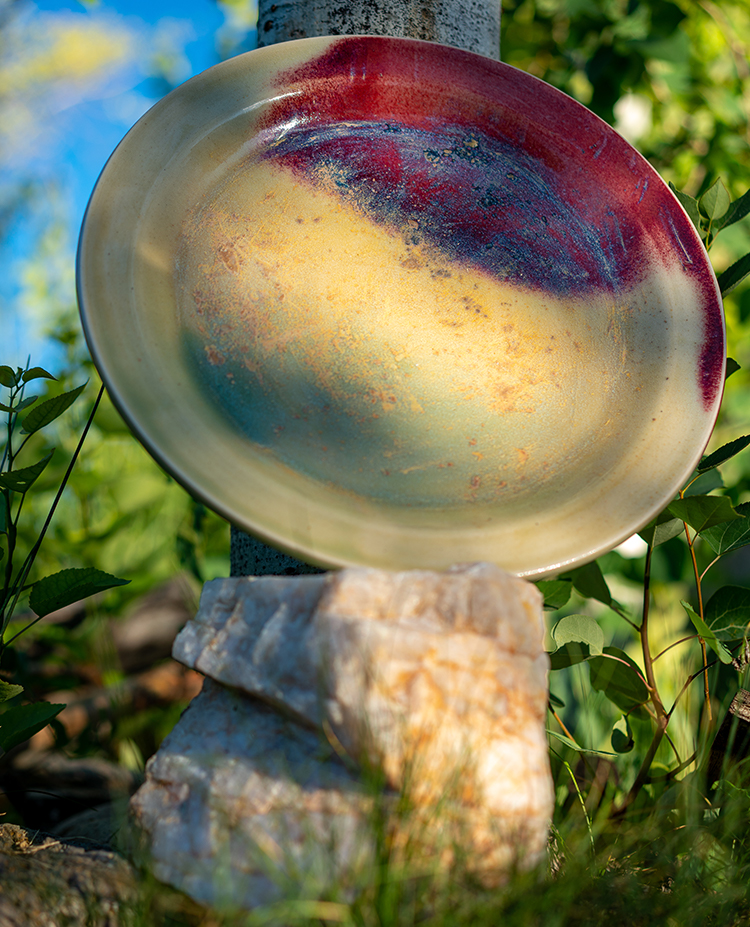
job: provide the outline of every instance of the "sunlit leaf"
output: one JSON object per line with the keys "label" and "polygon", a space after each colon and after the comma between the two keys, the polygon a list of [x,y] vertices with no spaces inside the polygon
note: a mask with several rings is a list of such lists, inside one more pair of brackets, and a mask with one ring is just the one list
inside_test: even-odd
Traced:
{"label": "sunlit leaf", "polygon": [[603,652],[604,636],[602,629],[594,619],[585,615],[572,615],[564,617],[558,621],[551,631],[551,635],[558,648],[550,654],[551,670],[558,670],[584,661]]}
{"label": "sunlit leaf", "polygon": [[746,254],[740,258],[731,265],[716,278],[722,295],[728,294],[750,274],[750,254]]}
{"label": "sunlit leaf", "polygon": [[544,596],[544,608],[557,609],[562,608],[569,600],[571,596],[573,585],[571,580],[555,580],[539,581],[536,584]]}
{"label": "sunlit leaf", "polygon": [[0,474],[0,488],[10,489],[11,491],[23,493],[28,490],[43,471],[51,459],[54,453],[54,448],[41,460],[31,466],[10,471]]}
{"label": "sunlit leaf", "polygon": [[655,547],[660,545],[680,534],[684,529],[683,523],[679,518],[675,518],[668,510],[665,510],[654,519],[639,532],[639,536],[651,546]]}
{"label": "sunlit leaf", "polygon": [[43,728],[64,709],[66,705],[43,702],[38,702],[33,704],[12,707],[0,714],[0,750],[7,752],[14,747],[27,740]]}
{"label": "sunlit leaf", "polygon": [[642,673],[632,659],[617,647],[605,647],[602,655],[589,659],[590,675],[592,688],[601,692],[625,713],[649,701],[649,690],[641,677]]}
{"label": "sunlit leaf", "polygon": [[698,207],[701,213],[711,220],[720,220],[724,217],[728,210],[731,202],[731,198],[728,191],[721,178],[717,178],[715,182],[709,188],[698,200]]}
{"label": "sunlit leaf", "polygon": [[124,580],[94,568],[70,568],[48,576],[36,582],[32,587],[29,599],[29,607],[40,617],[99,592],[118,586],[128,584],[130,580]]}
{"label": "sunlit leaf", "polygon": [[719,223],[719,228],[725,228],[743,219],[750,211],[750,189],[740,197],[731,203],[725,214],[721,219]]}
{"label": "sunlit leaf", "polygon": [[743,503],[735,507],[736,512],[744,517],[742,519],[720,524],[704,530],[700,535],[717,555],[722,555],[750,544],[750,503]]}
{"label": "sunlit leaf", "polygon": [[679,190],[669,181],[669,187],[676,197],[685,211],[698,232],[702,234],[702,227],[700,214],[697,200],[691,196]]}
{"label": "sunlit leaf", "polygon": [[12,684],[0,679],[0,703],[12,699],[23,692],[23,686]]}
{"label": "sunlit leaf", "polygon": [[604,644],[604,634],[598,623],[590,616],[578,614],[563,617],[556,623],[551,632],[551,636],[559,646],[573,642],[577,642],[588,645],[590,655],[597,655],[602,653]]}
{"label": "sunlit leaf", "polygon": [[22,433],[32,434],[54,421],[68,409],[85,388],[86,383],[79,387],[54,397],[42,403],[29,413],[24,420],[23,424]]}
{"label": "sunlit leaf", "polygon": [[750,626],[750,589],[738,586],[729,585],[720,588],[713,594],[704,607],[704,614],[705,622],[720,641],[726,642],[742,640]]}
{"label": "sunlit leaf", "polygon": [[36,379],[44,378],[54,380],[57,378],[43,368],[38,366],[29,369],[24,372],[22,376],[23,383]]}
{"label": "sunlit leaf", "polygon": [[708,528],[721,523],[743,518],[734,509],[729,498],[724,496],[696,495],[673,501],[668,507],[668,511],[674,516],[687,523],[699,533]]}
{"label": "sunlit leaf", "polygon": [[634,740],[632,731],[627,717],[623,716],[614,724],[611,736],[611,743],[613,748],[616,752],[621,754],[630,752],[634,746]]}
{"label": "sunlit leaf", "polygon": [[701,638],[706,642],[717,655],[722,663],[727,664],[731,663],[732,659],[732,655],[708,625],[692,607],[683,600],[681,603]]}

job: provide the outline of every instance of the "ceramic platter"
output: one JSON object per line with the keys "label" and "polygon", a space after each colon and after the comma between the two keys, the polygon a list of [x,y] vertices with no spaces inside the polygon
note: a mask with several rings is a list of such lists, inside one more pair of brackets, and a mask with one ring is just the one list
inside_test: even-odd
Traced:
{"label": "ceramic platter", "polygon": [[726,340],[719,293],[702,245],[685,213],[649,164],[601,120],[558,91],[514,68],[463,51],[416,41],[366,37],[336,37],[288,42],[229,60],[187,82],[149,110],[115,151],[93,192],[79,244],[79,295],[87,339],[114,401],[144,444],[175,478],[238,526],[298,556],[325,565],[443,568],[455,562],[489,560],[523,576],[548,576],[607,551],[651,520],[690,475],[709,437],[722,395]]}

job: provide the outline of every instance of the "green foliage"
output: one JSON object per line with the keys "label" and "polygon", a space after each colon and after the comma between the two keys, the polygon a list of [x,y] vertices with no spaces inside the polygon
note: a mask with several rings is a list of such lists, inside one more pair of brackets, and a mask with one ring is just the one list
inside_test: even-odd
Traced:
{"label": "green foliage", "polygon": [[[0,368],[0,381],[9,393],[1,405],[4,436],[0,477],[0,530],[6,545],[2,551],[3,567],[0,582],[0,661],[5,651],[7,629],[22,595],[29,593],[29,605],[37,613],[31,624],[53,611],[93,594],[128,582],[94,569],[69,569],[51,576],[32,578],[36,559],[98,405],[97,400],[48,511],[43,525],[23,558],[19,557],[18,542],[24,504],[53,458],[55,448],[41,454],[34,446],[33,437],[43,428],[51,424],[68,410],[85,389],[85,384],[42,401],[37,396],[24,396],[26,384],[37,379],[56,380],[51,374],[39,367],[13,368],[3,364]],[[42,703],[9,706],[4,704],[23,693],[23,687],[3,682],[0,697],[3,708],[0,717],[0,750],[7,751],[46,726],[65,706]],[[19,430],[19,416],[30,407]],[[35,461],[22,465],[18,462],[37,456]]]}
{"label": "green foliage", "polygon": [[91,567],[76,569],[72,568],[44,577],[33,584],[29,597],[29,606],[40,619],[54,611],[95,594],[114,587],[127,584],[129,581],[121,579]]}
{"label": "green foliage", "polygon": [[39,702],[32,704],[20,705],[5,710],[0,716],[0,751],[7,752],[14,747],[27,740],[45,727],[62,711],[65,706],[60,704],[52,704],[48,702]]}
{"label": "green foliage", "polygon": [[[646,789],[656,796],[652,783],[677,781],[677,776],[692,767],[691,780],[699,790],[703,769],[698,764],[707,751],[714,728],[711,686],[723,686],[728,699],[744,681],[750,624],[750,588],[729,584],[718,587],[704,605],[706,577],[723,558],[750,545],[750,502],[733,503],[721,480],[712,482],[723,494],[689,493],[693,488],[711,478],[716,468],[728,466],[750,445],[749,437],[732,440],[703,458],[693,478],[674,501],[640,533],[647,544],[643,571],[640,620],[612,599],[605,571],[597,566],[575,571],[567,577],[579,599],[571,604],[578,611],[567,615],[568,601],[550,631],[555,647],[550,653],[551,671],[563,675],[563,692],[578,693],[576,701],[566,698],[561,717],[550,709],[560,730],[554,732],[553,755],[556,744],[563,743],[569,750],[589,756],[591,750],[602,750],[605,736],[619,758],[620,778],[609,787],[606,819],[619,820],[625,815],[641,815]],[[694,632],[685,634],[685,623],[674,623],[674,640],[655,653],[652,647],[652,572],[663,549],[673,556],[680,547],[687,547],[687,561],[695,588],[695,602],[680,602]],[[683,683],[661,674],[659,661],[678,646],[698,645],[698,665],[689,669],[684,657],[680,664],[688,670]],[[586,717],[592,718],[585,704],[595,694],[612,705],[608,710],[598,701],[596,710],[611,720],[599,725],[599,736],[576,736],[576,729],[586,729]],[[669,732],[682,711],[692,721],[681,737],[689,742],[690,755],[686,759]],[[607,615],[626,620],[630,644],[623,641],[621,630],[613,631],[619,645],[606,644],[605,627],[612,624]],[[703,686],[703,722],[696,719],[688,694],[695,681]],[[732,687],[726,676],[710,672],[714,666],[741,674]],[[589,697],[580,675],[584,665],[588,666]],[[590,610],[580,613],[580,599],[588,600]],[[543,591],[555,593],[550,581],[545,582]],[[666,740],[672,755],[662,749]],[[708,649],[714,653],[710,663]]]}
{"label": "green foliage", "polygon": [[695,612],[691,605],[683,601],[682,605],[696,629],[700,638],[706,642],[717,655],[722,663],[728,664],[732,662],[732,655],[701,616]]}
{"label": "green foliage", "polygon": [[743,587],[729,585],[719,588],[706,603],[704,615],[706,622],[718,639],[725,642],[737,642],[747,637],[750,630],[750,589]]}

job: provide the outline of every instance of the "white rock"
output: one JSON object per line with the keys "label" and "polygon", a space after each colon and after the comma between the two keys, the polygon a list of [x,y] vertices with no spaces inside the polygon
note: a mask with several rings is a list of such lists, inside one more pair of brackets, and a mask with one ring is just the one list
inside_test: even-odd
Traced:
{"label": "white rock", "polygon": [[[554,803],[545,732],[548,660],[543,650],[542,598],[534,586],[485,563],[438,573],[420,571],[397,573],[358,568],[324,576],[218,580],[206,585],[199,612],[175,641],[174,657],[225,685],[267,702],[276,713],[255,702],[211,688],[188,713],[148,769],[147,782],[135,802],[142,825],[152,835],[154,856],[165,878],[204,901],[207,885],[169,875],[173,853],[190,844],[163,832],[160,804],[183,808],[169,826],[171,835],[194,826],[218,836],[194,849],[215,868],[224,844],[238,846],[231,859],[253,860],[252,835],[267,834],[294,857],[297,870],[306,871],[308,851],[293,836],[313,829],[328,841],[333,828],[343,849],[330,860],[329,870],[340,874],[356,860],[372,852],[371,837],[357,836],[366,817],[358,777],[338,761],[327,759],[310,781],[319,781],[323,769],[333,777],[310,805],[300,771],[326,740],[361,767],[382,769],[389,787],[408,796],[413,810],[409,822],[394,823],[394,846],[416,827],[437,856],[448,861],[453,842],[460,842],[477,870],[496,875],[515,865],[531,866],[543,858]],[[222,808],[227,823],[205,828],[206,809]],[[211,736],[197,753],[190,740],[211,726]],[[254,885],[251,895],[266,898],[272,894]],[[278,838],[277,818],[292,842]],[[182,861],[180,871],[201,872],[191,863]],[[217,773],[223,762],[233,773]],[[237,796],[256,796],[247,804]]]}
{"label": "white rock", "polygon": [[157,878],[181,889],[203,904],[250,909],[294,894],[312,899],[335,885],[344,893],[351,887],[346,880],[365,870],[370,849],[363,821],[367,820],[373,802],[364,794],[360,778],[348,770],[321,737],[263,704],[206,679],[203,691],[196,697],[148,765],[146,782],[131,800],[131,812],[147,840],[149,861]]}

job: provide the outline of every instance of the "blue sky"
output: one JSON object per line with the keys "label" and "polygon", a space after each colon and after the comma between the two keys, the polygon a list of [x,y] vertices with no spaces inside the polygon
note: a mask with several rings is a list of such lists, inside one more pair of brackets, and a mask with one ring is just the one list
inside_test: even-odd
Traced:
{"label": "blue sky", "polygon": [[[42,191],[16,214],[0,247],[0,297],[1,363],[24,365],[30,352],[34,363],[56,367],[60,355],[49,342],[40,337],[47,300],[39,295],[44,288],[56,294],[60,303],[74,299],[74,266],[77,237],[89,195],[109,155],[136,120],[160,97],[166,86],[149,74],[148,65],[158,53],[170,60],[170,80],[177,84],[219,61],[216,33],[229,28],[222,11],[213,0],[161,0],[157,3],[140,0],[113,0],[86,5],[62,0],[39,0],[26,6],[16,25],[31,38],[26,49],[33,54],[34,35],[42,36],[47,25],[100,23],[115,34],[130,35],[134,53],[92,86],[53,86],[50,92],[36,101],[36,123],[25,147],[0,148],[0,172],[13,183],[33,178]],[[53,221],[57,244],[49,263],[36,261],[33,274],[29,271],[39,248],[39,236]],[[40,272],[45,279],[42,287],[39,282]]]}

